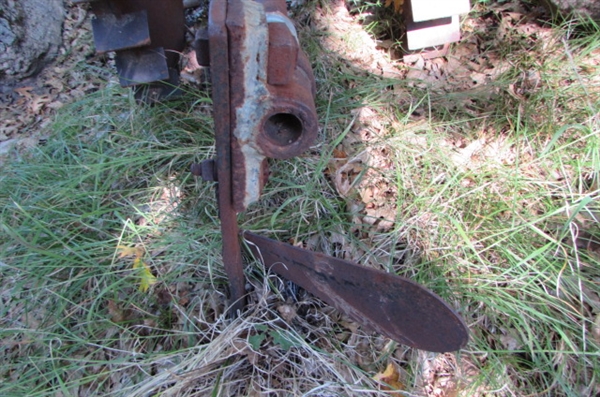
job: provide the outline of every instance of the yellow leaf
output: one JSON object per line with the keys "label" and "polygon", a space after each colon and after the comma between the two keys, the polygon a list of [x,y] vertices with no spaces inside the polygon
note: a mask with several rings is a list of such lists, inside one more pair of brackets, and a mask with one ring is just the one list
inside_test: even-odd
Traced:
{"label": "yellow leaf", "polygon": [[139,290],[142,292],[147,292],[150,286],[156,284],[157,280],[155,276],[151,272],[149,266],[140,258],[136,258],[133,263],[133,269],[139,269],[140,279],[140,283]]}
{"label": "yellow leaf", "polygon": [[381,383],[382,390],[403,390],[404,386],[400,380],[400,374],[396,367],[393,363],[389,363],[384,372],[376,374],[373,379]]}
{"label": "yellow leaf", "polygon": [[129,247],[121,245],[117,246],[117,248],[119,252],[119,258],[122,258],[131,256],[135,256],[135,258],[141,258],[143,255],[143,248],[141,247]]}
{"label": "yellow leaf", "polygon": [[388,7],[393,3],[395,12],[400,13],[402,12],[402,7],[404,3],[404,0],[386,0],[385,6]]}
{"label": "yellow leaf", "polygon": [[120,245],[116,247],[119,254],[119,258],[123,258],[127,257],[134,256],[135,258],[133,262],[133,269],[138,271],[140,279],[139,291],[144,292],[148,291],[149,287],[153,285],[157,282],[156,278],[152,273],[149,266],[143,261],[143,257],[145,252],[143,247],[139,246],[137,247],[131,247]]}

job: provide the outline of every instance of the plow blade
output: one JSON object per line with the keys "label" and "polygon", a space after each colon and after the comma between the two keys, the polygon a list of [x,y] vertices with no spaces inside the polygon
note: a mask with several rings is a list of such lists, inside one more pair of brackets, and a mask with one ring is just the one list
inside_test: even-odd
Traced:
{"label": "plow blade", "polygon": [[455,351],[465,346],[468,341],[468,329],[460,316],[435,294],[417,283],[402,277],[282,243],[245,231],[243,236],[253,254],[265,264],[266,268],[297,284],[358,322],[398,342],[419,349],[435,352],[446,352]]}

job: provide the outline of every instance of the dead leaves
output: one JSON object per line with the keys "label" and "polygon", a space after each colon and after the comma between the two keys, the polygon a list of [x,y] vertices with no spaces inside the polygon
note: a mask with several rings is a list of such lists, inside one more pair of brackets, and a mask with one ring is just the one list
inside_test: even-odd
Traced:
{"label": "dead leaves", "polygon": [[393,363],[389,363],[386,368],[384,372],[379,373],[372,377],[374,380],[380,383],[381,389],[385,391],[391,391],[400,392],[405,389],[404,384],[400,381],[401,376],[397,368]]}
{"label": "dead leaves", "polygon": [[[327,34],[322,42],[325,48],[332,54],[337,54],[342,62],[335,66],[344,69],[348,66],[348,73],[354,73],[360,70],[390,78],[401,78],[404,74],[390,57],[378,48],[379,44],[349,12],[346,6],[346,2],[337,0],[328,5],[328,12],[322,12],[316,16],[316,27]],[[393,0],[395,6],[402,0]]]}
{"label": "dead leaves", "polygon": [[17,105],[19,105],[26,109],[26,111],[34,115],[40,115],[45,108],[57,109],[63,105],[60,101],[53,101],[52,95],[46,94],[39,95],[34,92],[33,93],[34,87],[28,86],[14,89],[14,90],[21,98],[17,101]]}
{"label": "dead leaves", "polygon": [[[55,111],[75,98],[81,97],[96,90],[105,82],[107,73],[101,72],[106,76],[98,76],[98,70],[102,70],[104,61],[99,58],[88,58],[93,52],[92,38],[89,29],[89,17],[85,7],[70,4],[65,6],[66,16],[63,26],[63,41],[57,58],[53,65],[49,65],[36,76],[28,79],[26,83],[6,80],[0,94],[0,143],[8,142],[12,146],[23,141],[29,139],[36,141],[40,138],[39,134],[52,122]],[[95,63],[97,68],[93,71],[80,65]],[[6,152],[0,152],[0,163],[6,155]]]}
{"label": "dead leaves", "polygon": [[[328,173],[339,195],[345,199],[349,208],[353,209],[353,223],[358,224],[366,224],[375,226],[373,230],[386,231],[393,227],[397,211],[395,198],[397,194],[397,188],[393,180],[383,175],[393,170],[395,166],[384,143],[377,143],[385,134],[385,128],[380,114],[369,108],[363,107],[354,111],[355,118],[349,132],[341,144],[333,150],[332,157],[328,169]],[[366,147],[357,153],[357,147],[364,147],[367,143]]]}
{"label": "dead leaves", "polygon": [[[42,130],[52,120],[47,117],[48,113],[62,106],[62,103],[44,91],[32,86],[24,86],[22,87],[14,88],[8,98],[0,98],[0,117],[3,121],[0,126],[0,143],[6,143],[6,145],[13,145],[19,143],[23,143],[30,139],[30,132]],[[0,151],[0,156],[6,154],[5,151]]]}
{"label": "dead leaves", "polygon": [[129,320],[130,313],[122,308],[113,300],[107,300],[107,308],[110,318],[113,323],[122,323]]}
{"label": "dead leaves", "polygon": [[385,6],[388,7],[390,7],[393,3],[394,10],[395,12],[400,13],[402,12],[402,7],[404,3],[404,0],[386,0]]}
{"label": "dead leaves", "polygon": [[120,245],[116,247],[119,252],[119,258],[134,257],[132,268],[136,270],[139,281],[139,290],[142,292],[147,292],[152,285],[156,284],[157,280],[155,276],[153,275],[149,266],[143,259],[145,255],[145,251],[142,246],[130,247]]}
{"label": "dead leaves", "polygon": [[[486,112],[493,111],[495,102],[492,100],[495,96],[504,94],[494,82],[499,81],[516,70],[525,70],[508,89],[508,94],[521,102],[541,87],[543,80],[538,70],[542,69],[548,55],[557,52],[560,48],[550,28],[542,26],[523,10],[519,9],[518,2],[503,2],[490,7],[491,12],[477,18],[467,18],[462,24],[463,37],[461,41],[453,45],[445,57],[431,59],[415,56],[407,60],[408,72],[406,76],[410,86],[431,90],[439,94],[442,101],[438,106],[459,109],[477,117]],[[508,56],[498,49],[506,47],[510,41],[511,47],[532,50],[528,52],[544,53],[544,56],[537,59],[520,59],[513,55]],[[465,93],[459,96],[447,96],[446,93],[459,93]],[[520,62],[528,63],[525,69]],[[442,100],[446,96],[452,100]]]}
{"label": "dead leaves", "polygon": [[344,158],[345,162],[339,168],[337,164],[333,165],[334,171],[334,184],[338,194],[343,197],[349,197],[352,190],[360,180],[366,168],[366,152],[362,152],[348,160]]}

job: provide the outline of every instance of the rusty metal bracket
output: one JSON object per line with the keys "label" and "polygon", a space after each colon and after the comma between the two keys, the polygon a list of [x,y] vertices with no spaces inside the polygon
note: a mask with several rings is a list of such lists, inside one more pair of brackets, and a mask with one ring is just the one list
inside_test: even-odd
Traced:
{"label": "rusty metal bracket", "polygon": [[[317,118],[314,103],[314,79],[307,58],[299,49],[295,31],[290,30],[291,23],[285,15],[285,1],[230,0],[226,1],[212,1],[209,8],[208,47],[206,43],[206,31],[198,33],[196,49],[200,63],[209,58],[211,68],[213,107],[217,156],[215,165],[218,184],[218,199],[223,239],[223,260],[230,283],[230,295],[233,313],[244,307],[244,278],[242,258],[238,234],[237,214],[259,198],[268,176],[266,157],[287,158],[300,154],[312,144],[317,134]],[[196,173],[203,173],[202,167],[196,167]]]}
{"label": "rusty metal bracket", "polygon": [[313,143],[318,131],[316,111],[314,105],[314,78],[305,55],[300,51],[295,31],[290,31],[291,22],[285,15],[285,1],[242,1],[229,1],[226,22],[229,47],[230,106],[232,144],[231,148],[233,188],[233,206],[240,213],[259,198],[266,179],[266,157],[284,159],[299,155]]}

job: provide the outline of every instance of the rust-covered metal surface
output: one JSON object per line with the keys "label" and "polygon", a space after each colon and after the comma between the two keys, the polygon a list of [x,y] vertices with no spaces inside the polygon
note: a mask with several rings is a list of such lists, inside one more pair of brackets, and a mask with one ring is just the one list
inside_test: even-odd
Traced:
{"label": "rust-covered metal surface", "polygon": [[226,25],[227,1],[212,1],[209,8],[209,25],[208,29],[210,52],[210,64],[213,65],[211,72],[213,89],[212,95],[213,101],[213,117],[215,125],[215,139],[217,155],[216,164],[218,184],[217,195],[223,243],[222,254],[225,269],[229,280],[230,308],[232,314],[242,310],[244,306],[244,289],[245,281],[243,269],[243,263],[238,232],[237,214],[233,202],[233,181],[231,148],[232,142],[231,130],[230,79],[228,35]]}
{"label": "rust-covered metal surface", "polygon": [[150,36],[148,20],[148,16],[146,10],[142,10],[126,14],[117,14],[117,15],[103,11],[107,3],[98,3],[104,5],[104,7],[96,6],[96,17],[92,19],[92,25],[94,33],[94,42],[97,53],[104,53],[110,51],[116,51],[150,45],[151,41]]}
{"label": "rust-covered metal surface", "polygon": [[115,60],[115,64],[118,71],[120,85],[124,87],[145,83],[149,83],[169,79],[169,69],[168,65],[165,61],[166,55],[162,48],[140,48],[120,52]]}
{"label": "rust-covered metal surface", "polygon": [[272,240],[246,231],[243,234],[255,256],[264,262],[265,267],[294,282],[360,323],[368,326],[380,333],[409,346],[434,352],[447,352],[457,350],[465,346],[468,341],[468,330],[462,319],[437,295],[411,280],[388,273],[317,253]]}
{"label": "rust-covered metal surface", "polygon": [[266,158],[286,159],[296,156],[307,150],[316,138],[318,130],[317,116],[314,104],[314,77],[305,55],[300,51],[296,32],[293,23],[288,19],[285,1],[229,0],[226,23],[229,38],[232,135],[232,168],[234,184],[234,208],[240,213],[259,198],[267,178]]}
{"label": "rust-covered metal surface", "polygon": [[[285,1],[258,2],[251,0],[212,1],[209,9],[208,48],[205,32],[199,32],[196,42],[198,57],[204,64],[209,60],[212,79],[213,113],[217,154],[216,163],[216,178],[218,182],[218,198],[223,240],[223,260],[230,283],[230,296],[233,312],[243,307],[244,277],[236,214],[258,199],[268,178],[267,158],[287,158],[300,154],[312,144],[317,134],[317,118],[314,103],[314,79],[305,55],[301,53],[293,25],[286,15]],[[211,173],[206,164],[193,167],[194,174],[210,179]],[[273,79],[269,78],[270,72],[278,75]]]}

